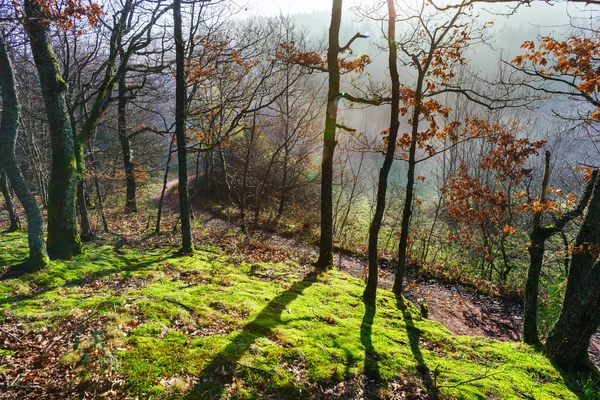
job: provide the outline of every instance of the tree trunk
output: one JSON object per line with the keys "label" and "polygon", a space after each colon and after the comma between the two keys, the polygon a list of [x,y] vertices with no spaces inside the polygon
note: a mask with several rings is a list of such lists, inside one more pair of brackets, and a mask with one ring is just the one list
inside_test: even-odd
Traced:
{"label": "tree trunk", "polygon": [[523,333],[523,342],[529,344],[539,344],[537,324],[537,311],[539,287],[539,283],[543,261],[543,257],[545,249],[545,242],[546,238],[540,229],[534,229],[530,236],[530,244],[528,250],[530,257],[530,263],[527,274],[526,284],[524,298]]}
{"label": "tree trunk", "polygon": [[369,230],[368,251],[368,275],[367,284],[364,293],[365,300],[375,303],[378,277],[378,250],[379,234],[386,204],[386,198],[389,172],[393,164],[397,141],[397,136],[399,128],[399,111],[400,90],[399,75],[397,67],[397,45],[395,39],[396,14],[394,0],[387,0],[388,10],[388,27],[389,67],[392,86],[392,94],[390,120],[390,133],[387,139],[387,147],[384,162],[380,170],[377,194],[375,214]]}
{"label": "tree trunk", "polygon": [[327,54],[328,62],[328,93],[324,137],[324,143],[322,160],[321,209],[321,230],[319,252],[319,256],[316,269],[325,270],[333,267],[333,160],[336,144],[336,132],[338,105],[340,94],[340,74],[338,60],[338,55],[340,51],[339,38],[342,10],[342,0],[333,0],[332,17],[329,32],[329,46]]}
{"label": "tree trunk", "polygon": [[7,232],[13,232],[21,229],[20,221],[14,205],[10,191],[6,174],[4,170],[0,170],[0,190],[5,200],[5,207],[9,214],[10,225]]}
{"label": "tree trunk", "polygon": [[595,175],[595,182],[588,208],[575,243],[575,248],[580,249],[573,254],[563,306],[559,318],[549,336],[546,343],[546,351],[548,356],[553,363],[568,372],[580,372],[591,375],[595,379],[600,378],[600,374],[589,358],[588,350],[592,334],[596,332],[600,324],[600,268],[598,260],[598,250],[600,243],[600,179]]}
{"label": "tree trunk", "polygon": [[[97,171],[94,171],[94,177],[93,175],[95,189],[98,201],[98,205],[103,225],[103,229],[105,233],[109,233],[109,229],[107,220],[104,211],[103,206],[104,208],[103,198],[102,194],[99,180],[97,175]],[[93,167],[96,169],[95,159],[94,158],[94,154],[92,151],[92,147],[88,141],[88,150]]]}
{"label": "tree trunk", "polygon": [[82,176],[77,185],[77,206],[79,210],[80,217],[81,223],[81,240],[85,242],[89,242],[95,240],[95,234],[92,229],[89,219],[89,214],[87,208],[84,177]]}
{"label": "tree trunk", "polygon": [[49,261],[44,240],[43,220],[41,211],[35,198],[28,186],[15,159],[15,151],[18,132],[19,107],[12,65],[7,52],[6,44],[2,35],[0,35],[0,87],[2,95],[2,118],[0,124],[0,166],[4,169],[13,188],[26,213],[28,230],[29,257],[26,263],[28,268],[36,270],[47,266]]}
{"label": "tree trunk", "polygon": [[[275,220],[275,223],[279,223],[283,215],[287,199],[288,172],[289,162],[289,152],[286,144],[284,150],[283,169],[282,173],[281,190],[278,209]],[[287,135],[286,138],[287,141]]]}
{"label": "tree trunk", "polygon": [[174,142],[175,137],[173,134],[169,147],[168,156],[165,168],[165,171],[163,181],[163,185],[158,205],[157,218],[155,229],[155,234],[160,234],[161,228],[162,209],[163,205],[164,198],[166,191],[170,166],[171,159],[172,149]]}
{"label": "tree trunk", "polygon": [[403,280],[405,273],[407,261],[407,257],[408,241],[413,202],[415,178],[416,160],[416,148],[418,136],[418,122],[420,117],[421,99],[423,79],[422,73],[420,73],[420,77],[417,84],[415,103],[415,108],[412,120],[413,122],[411,138],[411,142],[409,150],[406,192],[406,196],[403,209],[398,254],[398,264],[393,286],[393,291],[398,295],[402,294],[402,290]]}
{"label": "tree trunk", "polygon": [[31,49],[38,72],[50,130],[52,154],[52,163],[48,194],[48,233],[47,244],[48,252],[51,258],[68,260],[82,251],[80,238],[77,226],[76,209],[77,164],[75,155],[74,138],[69,119],[66,97],[67,84],[62,78],[58,62],[53,49],[49,28],[42,21],[43,16],[37,4],[32,0],[25,0],[26,21],[25,25],[30,39]]}
{"label": "tree trunk", "polygon": [[127,103],[126,94],[127,89],[125,72],[119,77],[118,92],[118,129],[119,139],[121,147],[125,173],[126,187],[126,198],[125,211],[126,213],[137,212],[136,193],[135,168],[133,161],[133,155],[130,144],[129,138],[127,134],[126,103]]}
{"label": "tree trunk", "polygon": [[186,127],[186,89],[185,66],[185,51],[182,32],[181,0],[173,0],[174,27],[176,62],[176,118],[175,133],[177,144],[179,171],[178,182],[182,240],[181,254],[190,254],[194,252],[191,224],[190,205],[188,189],[187,164],[187,157],[185,131]]}
{"label": "tree trunk", "polygon": [[246,220],[246,198],[247,180],[248,174],[251,155],[253,147],[255,134],[256,124],[256,113],[254,113],[252,126],[248,143],[248,147],[246,153],[243,172],[242,182],[242,186],[240,198],[240,209],[241,227],[242,231],[246,234],[248,233],[247,229]]}
{"label": "tree trunk", "polygon": [[[538,212],[534,214],[532,225],[532,231],[530,235],[530,244],[528,250],[530,257],[530,265],[528,269],[524,297],[523,334],[523,342],[529,344],[539,344],[539,339],[537,325],[537,312],[539,288],[539,284],[545,248],[545,241],[549,237],[540,226],[542,218],[542,213]],[[540,196],[540,201],[542,204],[545,202],[550,172],[550,152],[546,150],[545,154],[544,173],[542,181]]]}

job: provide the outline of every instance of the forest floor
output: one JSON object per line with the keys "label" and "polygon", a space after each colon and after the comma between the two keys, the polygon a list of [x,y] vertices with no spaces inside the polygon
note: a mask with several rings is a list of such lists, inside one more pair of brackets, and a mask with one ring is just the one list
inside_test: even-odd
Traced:
{"label": "forest floor", "polygon": [[[501,335],[499,342],[491,333],[495,328],[487,320],[505,321],[510,316],[492,311],[498,300],[483,298],[457,287],[410,277],[408,296],[416,302],[423,300],[431,306],[428,320],[410,303],[397,298],[386,288],[390,279],[383,271],[376,309],[362,302],[364,262],[355,257],[337,255],[338,270],[315,276],[311,262],[316,249],[301,238],[254,230],[251,236],[241,235],[235,223],[197,209],[193,233],[199,246],[194,257],[177,256],[176,213],[166,213],[163,234],[154,236],[148,226],[152,215],[125,216],[116,211],[110,217],[112,232],[87,245],[84,254],[69,262],[54,262],[44,271],[0,280],[0,399],[220,399],[262,398],[267,399],[476,399],[584,399],[585,384],[557,371],[539,350],[513,341],[519,330]],[[0,267],[15,265],[26,256],[26,233],[0,233]],[[443,319],[445,310],[457,313],[451,331],[432,319]],[[462,309],[451,305],[463,302]],[[172,198],[167,208],[173,210]]]}
{"label": "forest floor", "polygon": [[[428,308],[428,318],[441,323],[450,331],[458,335],[483,336],[503,341],[520,341],[523,315],[523,305],[517,302],[501,298],[489,296],[456,282],[452,283],[441,282],[435,279],[421,277],[410,270],[405,278],[405,296],[416,305],[424,302]],[[284,235],[272,230],[255,229],[250,233],[253,240],[268,246],[275,251],[284,251],[297,260],[305,262],[318,258],[318,247],[301,235],[293,236],[288,234]],[[241,235],[240,225],[230,221],[216,213],[194,205],[194,214],[199,224],[221,234],[230,235]],[[367,257],[358,257],[339,250],[335,252],[335,265],[338,270],[364,280],[367,272]],[[381,265],[379,274],[378,287],[390,290],[393,284],[394,272],[385,265]],[[177,213],[178,202],[171,189],[177,184],[177,180],[170,180],[167,185],[168,191],[166,213]],[[590,358],[600,369],[600,332],[592,337],[590,348]]]}

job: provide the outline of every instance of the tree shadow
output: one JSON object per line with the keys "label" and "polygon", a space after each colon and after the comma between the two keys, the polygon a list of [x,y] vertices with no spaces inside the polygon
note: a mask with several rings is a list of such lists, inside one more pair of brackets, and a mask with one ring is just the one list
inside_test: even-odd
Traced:
{"label": "tree shadow", "polygon": [[419,374],[428,393],[434,400],[438,398],[438,392],[433,374],[425,362],[419,344],[419,340],[421,336],[421,332],[415,325],[412,316],[405,303],[406,300],[400,295],[396,295],[396,302],[398,309],[402,311],[408,337],[409,341],[409,346],[414,357],[417,362],[417,371]]}
{"label": "tree shadow", "polygon": [[[17,294],[0,298],[0,305],[11,305],[23,301],[34,300],[48,292],[63,288],[81,287],[92,284],[96,281],[113,274],[122,274],[124,280],[136,271],[142,271],[153,265],[159,265],[163,261],[171,257],[168,253],[162,256],[144,261],[137,257],[126,255],[118,255],[122,264],[114,265],[110,268],[106,268],[66,280],[63,284],[56,286],[35,286],[31,292],[26,294]],[[27,274],[43,273],[48,280],[55,278],[65,279],[65,271],[48,269],[46,270],[37,270],[33,271],[19,265],[12,265],[4,274],[0,276],[0,283],[4,280],[20,278]],[[113,256],[111,249],[105,249],[91,256],[87,256],[85,261],[94,262],[109,256]],[[74,260],[76,263],[81,256],[78,256]]]}
{"label": "tree shadow", "polygon": [[372,340],[372,327],[376,311],[376,305],[374,301],[363,299],[363,302],[365,306],[365,313],[362,320],[360,328],[360,340],[365,349],[364,378],[363,386],[364,390],[364,395],[366,399],[374,399],[378,398],[380,373],[379,368],[379,356],[374,348]]}
{"label": "tree shadow", "polygon": [[240,364],[239,361],[243,355],[258,339],[270,336],[277,327],[285,324],[281,318],[283,312],[290,303],[303,294],[304,290],[312,285],[318,277],[318,273],[313,271],[309,273],[301,280],[293,284],[289,289],[272,299],[252,321],[245,325],[241,332],[236,335],[226,347],[217,354],[199,375],[199,379],[191,392],[186,395],[184,399],[217,399],[222,396],[226,386],[232,383],[238,367],[251,369],[255,372],[272,375],[271,371]]}

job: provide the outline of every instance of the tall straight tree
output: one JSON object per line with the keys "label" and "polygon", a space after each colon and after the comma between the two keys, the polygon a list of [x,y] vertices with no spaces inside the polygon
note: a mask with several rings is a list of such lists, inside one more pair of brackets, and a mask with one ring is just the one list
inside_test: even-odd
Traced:
{"label": "tall straight tree", "polygon": [[48,228],[47,247],[50,257],[56,259],[70,259],[74,256],[81,253],[82,247],[77,225],[76,212],[76,204],[77,166],[72,129],[70,122],[66,97],[67,85],[62,76],[54,50],[46,17],[42,11],[39,2],[32,0],[24,1],[25,16],[24,23],[30,40],[30,44],[36,67],[39,75],[51,139],[52,157],[51,173],[48,191]]}
{"label": "tall straight tree", "polygon": [[340,96],[340,70],[338,62],[338,57],[340,53],[339,37],[342,12],[342,0],[333,0],[331,22],[329,30],[329,47],[327,53],[328,77],[328,85],[327,106],[325,119],[324,142],[322,159],[321,212],[321,228],[319,254],[317,268],[323,270],[330,268],[333,264],[333,160],[336,144],[336,131],[338,107]]}
{"label": "tall straight tree", "polygon": [[[329,31],[329,46],[327,52],[327,62],[325,66],[318,57],[314,62],[301,61],[300,64],[306,64],[315,69],[328,73],[328,85],[327,106],[325,119],[324,142],[322,159],[321,184],[321,230],[319,252],[319,257],[316,265],[318,270],[325,270],[333,266],[333,159],[337,143],[336,136],[336,130],[339,126],[337,122],[338,106],[340,98],[345,98],[350,101],[364,104],[379,105],[384,101],[380,98],[370,99],[358,98],[346,93],[340,93],[340,77],[342,73],[361,71],[370,61],[369,56],[360,56],[352,61],[340,59],[340,55],[350,50],[352,43],[359,38],[367,38],[368,36],[358,33],[353,36],[345,46],[340,46],[339,41],[342,11],[342,0],[333,0],[332,9],[332,16]],[[300,58],[304,58],[304,54],[300,53]],[[309,54],[309,59],[314,58]]]}
{"label": "tall straight tree", "polygon": [[388,26],[389,68],[392,88],[389,136],[387,138],[387,146],[384,161],[380,170],[375,211],[369,232],[368,251],[368,276],[367,283],[364,294],[365,299],[375,301],[378,277],[378,240],[386,204],[386,198],[388,182],[388,176],[393,163],[396,149],[399,126],[400,86],[397,62],[396,21],[396,13],[394,0],[387,0],[388,12]]}
{"label": "tall straight tree", "polygon": [[27,184],[16,161],[15,154],[19,120],[19,105],[12,64],[8,54],[4,35],[0,33],[0,88],[2,95],[2,119],[0,125],[0,166],[6,172],[14,190],[26,213],[28,229],[29,257],[26,263],[27,267],[33,270],[41,269],[48,264],[48,257],[44,240],[44,234],[42,214],[38,204]]}
{"label": "tall straight tree", "polygon": [[183,38],[182,29],[181,0],[173,0],[173,6],[175,47],[176,59],[176,95],[175,124],[175,135],[177,144],[178,164],[178,182],[180,214],[182,234],[182,243],[181,252],[185,254],[190,254],[194,252],[194,248],[191,227],[191,213],[188,188],[186,134],[186,86],[185,63],[185,46]]}

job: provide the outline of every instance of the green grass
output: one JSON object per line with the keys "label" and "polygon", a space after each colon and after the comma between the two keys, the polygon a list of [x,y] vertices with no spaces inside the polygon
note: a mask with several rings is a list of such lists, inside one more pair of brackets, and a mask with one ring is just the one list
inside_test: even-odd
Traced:
{"label": "green grass", "polygon": [[[288,263],[276,264],[236,262],[210,248],[200,248],[193,257],[177,257],[173,249],[125,249],[116,254],[112,245],[99,243],[87,247],[85,254],[70,262],[53,262],[47,270],[0,282],[0,323],[19,321],[29,330],[41,330],[64,323],[66,317],[93,312],[102,323],[102,340],[74,347],[77,353],[65,352],[62,362],[73,364],[82,373],[73,375],[72,386],[105,369],[91,367],[82,361],[101,344],[110,356],[95,361],[116,370],[126,381],[119,390],[144,398],[214,398],[222,394],[233,398],[254,398],[276,393],[279,398],[303,398],[321,387],[334,387],[340,382],[360,381],[363,374],[378,379],[382,397],[387,395],[392,382],[414,381],[430,392],[437,387],[442,398],[473,399],[572,399],[577,398],[565,385],[560,373],[535,349],[518,343],[504,343],[485,338],[453,335],[438,323],[424,319],[411,304],[402,310],[391,292],[380,290],[376,309],[365,306],[361,298],[364,282],[336,271],[319,276],[311,275],[309,267]],[[3,263],[17,263],[26,255],[24,234],[0,234]],[[0,354],[8,352],[0,347]]]}

